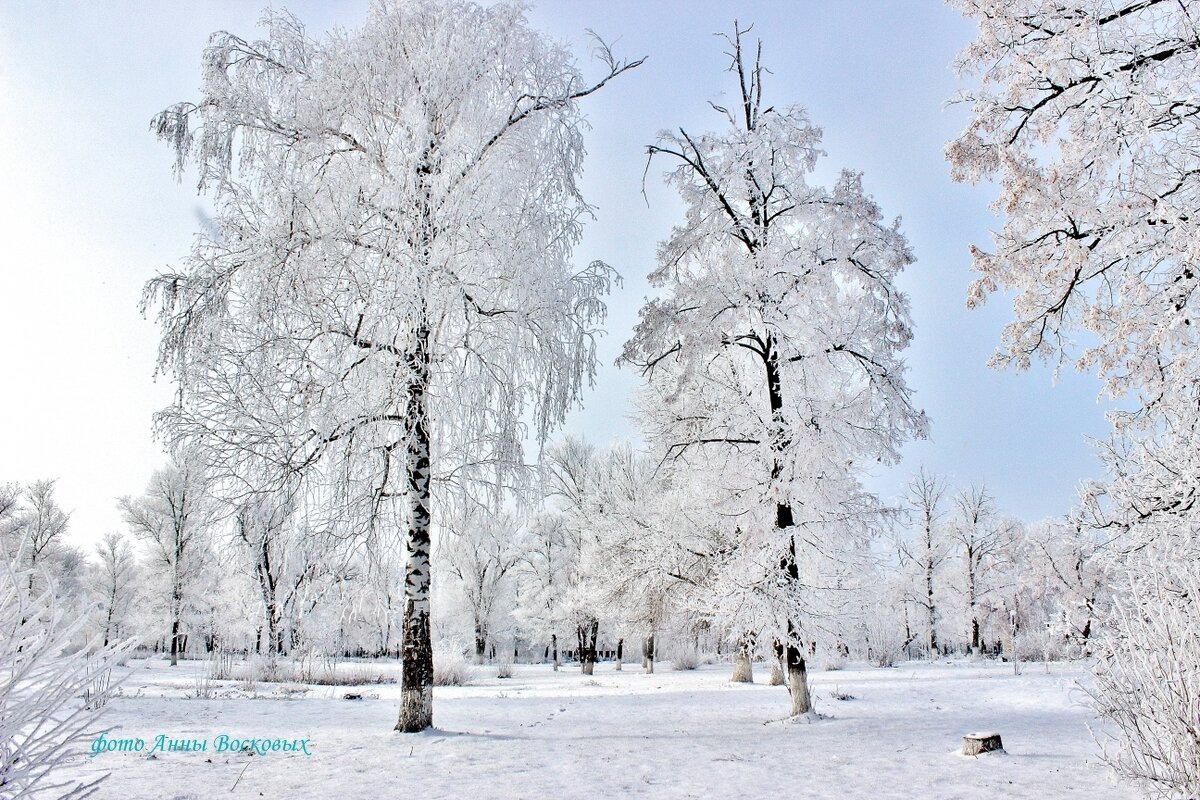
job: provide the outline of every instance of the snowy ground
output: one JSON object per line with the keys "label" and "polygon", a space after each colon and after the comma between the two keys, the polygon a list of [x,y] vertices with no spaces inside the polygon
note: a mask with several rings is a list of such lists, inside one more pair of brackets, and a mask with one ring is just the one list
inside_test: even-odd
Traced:
{"label": "snowy ground", "polygon": [[[433,798],[732,797],[903,798],[1133,798],[1132,789],[1113,783],[1085,726],[1092,720],[1077,684],[1085,672],[1076,665],[1028,665],[1020,677],[1006,664],[967,661],[812,673],[818,711],[830,717],[807,725],[779,722],[788,707],[786,689],[764,685],[767,670],[756,664],[756,685],[729,685],[727,664],[674,673],[666,663],[652,676],[629,664],[621,673],[602,663],[591,679],[568,667],[556,674],[547,666],[517,666],[513,679],[497,680],[494,668],[477,667],[472,685],[435,690],[435,731],[414,736],[391,732],[398,709],[398,684],[346,687],[259,684],[255,692],[243,691],[236,682],[220,682],[212,699],[196,699],[196,679],[208,665],[193,661],[172,669],[156,661],[132,661],[120,697],[111,702],[104,722],[116,728],[109,736],[153,738],[309,738],[311,755],[208,752],[104,753],[73,765],[76,778],[112,772],[98,796],[105,798]],[[1001,732],[1008,753],[969,758],[955,754],[963,734],[985,729]],[[855,697],[841,702],[830,697],[835,689]],[[348,692],[363,692],[362,701],[341,699]],[[372,669],[396,673],[395,663]]]}

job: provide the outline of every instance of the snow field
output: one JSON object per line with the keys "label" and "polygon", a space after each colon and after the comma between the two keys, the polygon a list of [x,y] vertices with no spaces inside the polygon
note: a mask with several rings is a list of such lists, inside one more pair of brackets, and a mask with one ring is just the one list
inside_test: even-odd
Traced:
{"label": "snow field", "polygon": [[[122,691],[104,717],[113,737],[167,737],[210,740],[207,752],[109,753],[79,760],[71,767],[78,777],[111,771],[97,798],[176,800],[199,798],[520,798],[777,796],[781,790],[812,798],[1132,798],[1132,790],[1115,785],[1086,727],[1094,721],[1078,687],[1086,671],[1075,664],[1030,665],[1017,677],[1009,664],[965,661],[903,664],[887,670],[863,666],[810,674],[818,712],[827,717],[800,726],[780,719],[789,710],[786,688],[765,686],[767,666],[756,663],[756,684],[730,684],[728,663],[677,673],[664,663],[650,676],[631,663],[619,672],[602,662],[591,679],[569,665],[556,674],[548,665],[515,665],[513,679],[496,679],[494,666],[475,666],[472,685],[435,689],[435,729],[423,734],[394,734],[399,684],[351,687],[261,683],[250,693],[233,681],[216,682],[211,699],[194,698],[196,682],[207,664],[187,661],[174,670],[156,660],[130,662]],[[214,753],[212,741],[219,736],[310,740],[312,755]],[[968,759],[956,753],[963,735],[982,728],[1001,732],[1007,752]],[[399,673],[395,662],[373,662],[370,670]],[[345,693],[363,693],[362,701],[341,699]],[[831,700],[835,691],[853,700]]]}

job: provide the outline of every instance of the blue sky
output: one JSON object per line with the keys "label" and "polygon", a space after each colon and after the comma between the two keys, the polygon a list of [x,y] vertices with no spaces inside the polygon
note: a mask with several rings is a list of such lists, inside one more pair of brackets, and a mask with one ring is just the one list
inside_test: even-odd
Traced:
{"label": "blue sky", "polygon": [[[529,12],[534,25],[573,45],[587,69],[587,27],[607,38],[620,55],[650,59],[587,103],[591,124],[584,187],[597,215],[576,255],[582,261],[599,258],[613,265],[626,279],[610,300],[610,318],[597,385],[568,427],[602,441],[631,433],[627,400],[637,378],[610,365],[637,318],[656,244],[679,218],[680,208],[653,164],[642,189],[646,146],[661,128],[712,129],[721,119],[706,105],[731,89],[723,43],[712,34],[729,30],[735,17],[764,40],[767,102],[804,105],[825,134],[821,179],[829,181],[841,167],[862,170],[866,186],[889,216],[900,215],[918,261],[901,280],[912,301],[918,337],[908,358],[918,402],[932,416],[932,439],[907,446],[903,464],[870,477],[870,485],[890,498],[921,463],[961,481],[988,481],[1003,508],[1030,520],[1067,510],[1079,479],[1100,473],[1086,438],[1106,432],[1096,379],[1064,369],[1056,386],[1044,367],[1023,374],[991,372],[985,365],[1009,312],[1007,297],[996,296],[981,310],[966,312],[963,300],[971,276],[966,247],[989,242],[991,188],[951,184],[941,149],[966,124],[967,108],[946,104],[960,84],[949,65],[974,30],[952,10],[936,2],[569,2],[540,3]],[[0,4],[0,339],[4,353],[0,385],[0,481],[59,476],[61,501],[74,512],[74,538],[83,543],[121,525],[113,498],[141,491],[161,456],[150,435],[149,415],[169,400],[169,387],[152,379],[156,329],[136,312],[142,282],[187,252],[200,205],[190,184],[173,183],[169,153],[148,131],[149,118],[162,107],[196,94],[201,50],[209,33],[222,28],[252,36],[260,6],[245,2],[61,3]],[[365,1],[286,4],[317,32],[332,24],[354,25],[365,15]]]}

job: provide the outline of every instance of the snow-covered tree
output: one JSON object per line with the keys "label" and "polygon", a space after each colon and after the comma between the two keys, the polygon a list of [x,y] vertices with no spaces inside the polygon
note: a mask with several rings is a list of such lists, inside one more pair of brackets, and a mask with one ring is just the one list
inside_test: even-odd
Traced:
{"label": "snow-covered tree", "polygon": [[56,480],[38,480],[23,484],[7,484],[0,487],[0,556],[11,569],[20,570],[30,584],[27,588],[32,593],[41,581],[48,579],[58,596],[56,600],[63,609],[71,608],[73,613],[85,613],[88,564],[85,552],[67,542],[70,514],[60,507],[55,494]]}
{"label": "snow-covered tree", "polygon": [[38,480],[25,485],[14,495],[9,487],[0,498],[0,509],[8,519],[5,530],[6,548],[13,568],[22,570],[30,584],[31,591],[44,570],[48,570],[54,557],[64,546],[64,536],[68,528],[70,515],[59,506],[55,494],[56,480]]}
{"label": "snow-covered tree", "polygon": [[531,641],[546,641],[555,672],[560,667],[560,649],[559,634],[566,631],[565,593],[569,586],[573,559],[572,538],[567,530],[564,515],[557,512],[544,510],[532,514],[528,521],[526,534],[522,539],[523,545],[521,559],[514,569],[518,586],[515,615],[519,628]]}
{"label": "snow-covered tree", "polygon": [[176,666],[185,641],[184,619],[191,605],[204,602],[208,593],[203,581],[212,552],[212,528],[218,516],[219,509],[208,491],[207,478],[195,459],[180,454],[153,474],[144,494],[139,497],[121,497],[118,503],[130,532],[146,547],[151,573],[160,583],[152,602],[161,609],[169,627],[169,648],[172,666]]}
{"label": "snow-covered tree", "polygon": [[215,461],[257,477],[266,462],[282,476],[332,482],[341,492],[330,511],[347,515],[365,530],[382,526],[405,529],[404,670],[399,731],[419,731],[432,725],[430,609],[430,521],[437,482],[514,482],[527,433],[543,439],[577,399],[595,369],[594,337],[613,272],[599,262],[577,270],[569,259],[588,209],[577,186],[583,153],[579,100],[638,63],[620,63],[601,45],[606,72],[597,82],[585,82],[568,52],[528,26],[522,6],[503,2],[485,7],[456,0],[379,0],[362,27],[311,38],[296,17],[268,11],[266,39],[252,42],[227,32],[215,34],[206,53],[202,99],[170,107],[157,117],[153,127],[176,151],[178,168],[193,163],[216,208],[216,236],[201,236],[183,273],[159,277],[148,286],[147,300],[161,304],[162,367],[176,373],[183,401],[162,418],[172,437],[202,440]]}
{"label": "snow-covered tree", "polygon": [[1053,636],[1060,640],[1075,645],[1081,655],[1088,655],[1100,620],[1107,614],[1111,592],[1114,561],[1108,550],[1112,534],[1087,523],[1083,518],[1048,520],[1029,526],[1025,533],[1029,556],[1022,565],[1025,583],[1041,583],[1041,591],[1053,598],[1054,604],[1047,622]]}
{"label": "snow-covered tree", "polygon": [[965,638],[972,652],[979,653],[982,644],[981,633],[985,604],[998,589],[1007,584],[1003,566],[1013,560],[1013,548],[1018,540],[1019,527],[1016,522],[1001,515],[992,496],[984,484],[964,487],[953,498],[953,515],[950,523],[951,535],[957,544],[958,554],[961,559],[960,585],[965,615]]}
{"label": "snow-covered tree", "polygon": [[21,493],[20,487],[17,483],[9,482],[0,484],[0,534],[6,533],[14,524]]}
{"label": "snow-covered tree", "polygon": [[260,598],[260,620],[261,633],[258,650],[273,655],[289,653],[299,638],[299,627],[304,605],[312,602],[322,593],[322,585],[338,573],[338,563],[343,557],[337,540],[329,534],[306,529],[298,499],[285,492],[252,495],[240,505],[233,522],[233,541]]}
{"label": "snow-covered tree", "polygon": [[646,403],[653,446],[682,471],[705,474],[713,500],[728,520],[735,553],[724,565],[733,599],[746,628],[785,643],[794,714],[809,712],[803,629],[817,622],[803,588],[820,584],[822,567],[844,563],[841,550],[868,531],[879,504],[862,489],[857,475],[866,463],[895,461],[901,441],[924,432],[925,418],[912,407],[900,354],[911,338],[907,299],[893,280],[913,259],[898,225],[885,223],[877,205],[865,194],[859,174],[843,172],[831,190],[808,183],[819,156],[820,133],[798,106],[779,107],[764,103],[760,56],[744,52],[742,28],[728,39],[737,89],[734,106],[714,106],[728,126],[722,133],[694,135],[685,130],[663,132],[648,153],[672,163],[667,179],[685,202],[686,218],[659,247],[658,265],[648,279],[662,294],[648,303],[621,359],[645,374],[655,401]]}
{"label": "snow-covered tree", "polygon": [[669,505],[671,497],[652,460],[626,443],[617,443],[597,453],[590,511],[600,543],[592,563],[598,600],[617,629],[618,638],[636,639],[646,643],[646,671],[653,671],[654,641],[673,615],[677,604],[686,601],[672,566],[681,527],[687,525],[686,518]]}
{"label": "snow-covered tree", "polygon": [[331,584],[345,577],[350,557],[346,542],[329,530],[310,528],[308,507],[320,503],[320,497],[302,497],[286,488],[282,491],[254,493],[240,503],[233,519],[232,542],[237,562],[242,564],[259,600],[259,612],[253,616],[259,632],[256,650],[275,656],[290,652],[302,639],[303,618],[306,612],[323,599]]}
{"label": "snow-covered tree", "polygon": [[853,616],[847,616],[843,625],[852,635],[845,636],[851,651],[860,651],[865,658],[880,667],[889,667],[902,658],[927,619],[920,595],[913,596],[911,578],[893,561],[877,559],[876,563],[860,573],[859,578],[849,589],[859,600]]}
{"label": "snow-covered tree", "polygon": [[607,609],[599,563],[604,559],[602,535],[604,498],[602,481],[604,456],[593,444],[577,437],[568,436],[547,446],[543,464],[547,493],[561,515],[568,567],[564,575],[566,580],[559,596],[561,615],[576,640],[582,674],[593,674],[601,620]]}
{"label": "snow-covered tree", "polygon": [[1196,149],[1199,33],[1191,4],[1165,0],[1071,0],[1049,4],[1035,0],[952,0],[979,28],[978,37],[957,59],[961,73],[979,76],[979,88],[965,91],[959,99],[972,105],[968,129],[946,149],[955,179],[972,182],[996,178],[1001,192],[994,205],[1005,217],[992,248],[971,248],[977,277],[967,302],[973,306],[1000,289],[1014,292],[1014,320],[1006,326],[995,363],[1025,367],[1032,357],[1065,357],[1074,351],[1073,332],[1087,330],[1089,342],[1076,363],[1097,371],[1114,394],[1134,390],[1148,408],[1167,394],[1192,391],[1198,367],[1196,233],[1200,220],[1200,150]]}
{"label": "snow-covered tree", "polygon": [[[1195,499],[1200,489],[1194,464],[1200,392],[1197,329],[1197,226],[1200,222],[1200,150],[1197,146],[1200,33],[1192,3],[1163,0],[1073,0],[1051,4],[1028,0],[956,0],[955,4],[979,25],[979,37],[960,55],[959,69],[979,77],[979,87],[962,94],[973,110],[967,129],[946,151],[956,179],[968,181],[998,179],[1001,193],[994,206],[1006,216],[992,248],[971,250],[978,276],[967,302],[977,304],[996,291],[1013,292],[1013,313],[994,363],[1024,367],[1034,358],[1077,358],[1077,367],[1097,372],[1109,393],[1126,396],[1127,409],[1112,413],[1114,438],[1100,449],[1109,471],[1109,485],[1086,488],[1082,504],[1101,515],[1119,561],[1117,598],[1126,604],[1099,656],[1119,669],[1142,670],[1148,659],[1160,659],[1160,674],[1195,672],[1195,654],[1162,637],[1138,643],[1139,653],[1121,644],[1136,636],[1159,636],[1160,598],[1140,585],[1153,580],[1179,586],[1197,549]],[[1144,768],[1140,776],[1165,797],[1196,792],[1200,777],[1200,742],[1194,736],[1183,754],[1173,754],[1178,770]],[[1112,713],[1124,733],[1129,756],[1151,766],[1162,752],[1151,726],[1140,726],[1137,715]],[[1129,699],[1103,693],[1124,688],[1120,682],[1101,683],[1100,709],[1120,709]],[[1166,544],[1182,561],[1145,555]],[[1200,611],[1194,595],[1178,592],[1171,599]],[[1179,711],[1163,705],[1146,718],[1162,721]],[[1151,705],[1168,699],[1151,692],[1145,697]],[[1078,332],[1087,344],[1075,347]]]}
{"label": "snow-covered tree", "polygon": [[910,536],[900,540],[897,545],[901,568],[908,574],[903,599],[920,609],[925,635],[925,645],[930,656],[936,658],[940,653],[937,632],[939,621],[938,594],[935,590],[935,579],[941,566],[950,555],[951,545],[944,521],[946,512],[943,505],[948,489],[945,478],[921,468],[907,486],[905,501],[913,526]]}
{"label": "snow-covered tree", "polygon": [[[482,663],[490,640],[502,626],[501,615],[511,618],[511,599],[508,594],[514,570],[522,559],[523,543],[518,519],[511,511],[491,509],[466,498],[447,514],[439,542],[443,549],[446,568],[471,618],[476,663]],[[509,601],[505,606],[497,605],[503,601]]]}
{"label": "snow-covered tree", "polygon": [[130,616],[139,593],[139,571],[134,548],[124,535],[114,532],[108,532],[96,547],[97,562],[92,568],[91,591],[95,603],[94,624],[103,646],[128,637],[130,630]]}
{"label": "snow-covered tree", "polygon": [[259,648],[269,654],[276,655],[286,652],[286,633],[283,627],[284,612],[280,584],[284,567],[281,563],[289,553],[288,544],[283,537],[295,508],[287,496],[282,494],[257,496],[246,501],[238,510],[234,523],[234,539],[244,553],[261,600],[266,646]]}

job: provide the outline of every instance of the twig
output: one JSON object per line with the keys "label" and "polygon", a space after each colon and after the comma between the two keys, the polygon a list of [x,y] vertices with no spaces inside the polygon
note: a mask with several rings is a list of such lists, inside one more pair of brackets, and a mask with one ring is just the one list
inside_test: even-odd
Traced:
{"label": "twig", "polygon": [[241,778],[244,773],[248,767],[250,762],[248,760],[239,774],[233,785],[229,791],[233,792]]}

